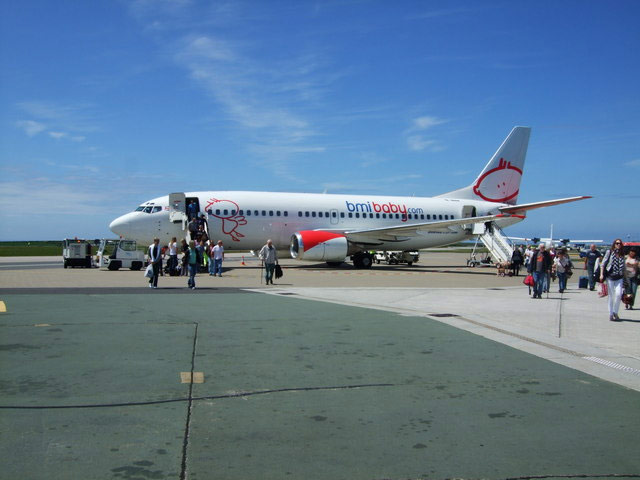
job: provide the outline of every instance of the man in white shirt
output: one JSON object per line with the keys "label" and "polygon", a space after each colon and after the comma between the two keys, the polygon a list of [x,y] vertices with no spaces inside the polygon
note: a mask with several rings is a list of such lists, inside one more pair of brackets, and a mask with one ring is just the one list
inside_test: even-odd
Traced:
{"label": "man in white shirt", "polygon": [[213,254],[214,266],[213,275],[214,277],[217,273],[219,277],[222,277],[222,264],[224,257],[224,253],[223,242],[219,239],[217,243],[213,248]]}
{"label": "man in white shirt", "polygon": [[174,236],[168,246],[169,248],[169,262],[168,260],[169,275],[172,276],[176,275],[178,265],[177,250],[177,238]]}
{"label": "man in white shirt", "polygon": [[154,242],[149,246],[149,250],[148,254],[149,258],[149,262],[153,268],[153,277],[150,278],[149,283],[149,288],[157,288],[158,277],[159,275],[162,261],[161,254],[161,249],[159,246],[159,238],[154,238]]}

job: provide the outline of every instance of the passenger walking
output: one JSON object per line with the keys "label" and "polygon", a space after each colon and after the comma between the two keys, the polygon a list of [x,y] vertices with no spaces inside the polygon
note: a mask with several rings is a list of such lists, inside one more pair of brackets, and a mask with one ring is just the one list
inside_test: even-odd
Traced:
{"label": "passenger walking", "polygon": [[551,259],[549,254],[546,250],[545,244],[541,243],[538,250],[532,254],[528,270],[533,276],[535,281],[533,298],[542,299],[541,295],[544,289],[546,279],[551,267]]}
{"label": "passenger walking", "polygon": [[149,247],[148,255],[149,257],[149,262],[152,266],[153,270],[153,276],[149,280],[149,288],[157,288],[158,277],[160,272],[162,259],[161,258],[161,249],[159,245],[159,238],[154,238],[153,243]]}
{"label": "passenger walking", "polygon": [[185,239],[181,239],[181,250],[183,254],[181,265],[181,269],[180,276],[184,276],[188,275],[188,267],[189,251],[189,247]]}
{"label": "passenger walking", "polygon": [[631,296],[629,302],[625,304],[627,309],[633,309],[640,277],[640,270],[639,261],[637,258],[637,253],[635,249],[631,249],[625,260],[625,293]]}
{"label": "passenger walking", "polygon": [[166,245],[161,248],[161,254],[160,271],[159,269],[160,276],[164,276],[164,267],[167,263],[165,262],[166,254],[167,250],[168,252],[168,246]]}
{"label": "passenger walking", "polygon": [[192,218],[189,223],[187,227],[189,232],[190,238],[190,240],[196,241],[197,239],[198,227],[197,218]]}
{"label": "passenger walking", "polygon": [[207,247],[207,254],[209,263],[208,264],[208,272],[210,276],[214,276],[214,254],[213,250],[215,246],[216,245],[212,242],[211,241]]}
{"label": "passenger walking", "polygon": [[172,276],[176,275],[176,271],[178,266],[177,249],[177,238],[173,236],[168,246],[169,248],[169,259],[168,261],[169,275]]}
{"label": "passenger walking", "polygon": [[206,249],[204,241],[200,240],[201,241],[197,241],[196,247],[197,255],[197,259],[198,271],[206,271],[206,265],[208,258],[206,254]]}
{"label": "passenger walking", "polygon": [[222,265],[224,258],[224,251],[223,242],[219,239],[217,243],[213,248],[214,271],[213,275],[214,277],[217,273],[219,277],[222,277]]}
{"label": "passenger walking", "polygon": [[192,289],[192,290],[196,288],[195,282],[195,278],[197,271],[198,267],[197,256],[197,251],[195,247],[195,243],[192,239],[189,244],[188,253],[187,251],[188,259],[188,270],[189,272],[188,287]]}
{"label": "passenger walking", "polygon": [[593,291],[595,288],[595,284],[598,279],[595,278],[596,262],[602,255],[597,249],[595,244],[591,244],[588,252],[586,253],[584,263],[585,261],[585,268],[587,271],[589,290]]}
{"label": "passenger walking", "polygon": [[558,278],[559,290],[560,293],[562,293],[566,290],[567,276],[568,272],[570,272],[571,268],[571,261],[567,255],[565,250],[563,249],[558,251],[556,256],[553,262],[553,270]]}
{"label": "passenger walking", "polygon": [[190,220],[195,219],[197,218],[198,208],[194,200],[191,200],[187,208],[188,218]]}
{"label": "passenger walking", "polygon": [[533,255],[534,251],[534,250],[533,246],[529,245],[525,251],[525,261],[524,265],[527,270],[528,271],[529,271],[529,267],[532,255]]}
{"label": "passenger walking", "polygon": [[276,250],[271,239],[269,239],[259,252],[259,257],[262,261],[265,267],[265,276],[266,284],[269,285],[269,284],[273,285],[273,276],[276,264],[278,259]]}
{"label": "passenger walking", "polygon": [[[544,284],[543,291],[547,293],[551,290],[550,289],[552,278],[552,273],[551,268],[546,273]],[[550,258],[550,266],[553,266],[556,255],[555,247],[550,243],[549,249],[547,250]],[[555,277],[553,280],[555,281]]]}
{"label": "passenger walking", "polygon": [[523,255],[520,247],[516,246],[514,249],[511,259],[511,263],[512,273],[514,277],[519,275],[520,268],[523,263]]}
{"label": "passenger walking", "polygon": [[625,269],[625,260],[623,254],[623,243],[621,239],[616,239],[613,244],[610,250],[606,252],[600,266],[600,282],[603,282],[606,278],[608,293],[609,321],[620,321],[618,312],[623,292],[623,284]]}

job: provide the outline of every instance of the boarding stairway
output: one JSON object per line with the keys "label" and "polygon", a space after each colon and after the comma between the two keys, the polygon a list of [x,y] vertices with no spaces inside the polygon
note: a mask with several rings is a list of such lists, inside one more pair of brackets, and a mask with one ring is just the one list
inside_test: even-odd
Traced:
{"label": "boarding stairway", "polygon": [[510,262],[513,254],[513,248],[510,241],[496,223],[492,222],[485,224],[486,227],[483,233],[478,236],[489,251],[493,259],[494,263],[506,262]]}
{"label": "boarding stairway", "polygon": [[[188,244],[193,239],[188,228],[189,220],[187,213],[187,200],[188,200],[183,192],[178,192],[169,194],[169,216],[170,222],[181,224],[181,229],[184,233],[184,237]],[[204,225],[204,230],[208,238],[211,239],[208,222],[206,219]],[[196,216],[206,215],[206,212],[199,211]]]}

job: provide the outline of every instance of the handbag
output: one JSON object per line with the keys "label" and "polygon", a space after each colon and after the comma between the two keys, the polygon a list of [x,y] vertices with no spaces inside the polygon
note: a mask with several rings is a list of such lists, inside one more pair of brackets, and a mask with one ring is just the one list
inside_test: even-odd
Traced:
{"label": "handbag", "polygon": [[571,277],[573,274],[572,268],[570,266],[566,266],[568,267],[565,267],[565,274],[567,278],[571,278]]}
{"label": "handbag", "polygon": [[530,273],[529,275],[527,275],[523,281],[524,284],[531,287],[535,285],[535,282],[533,277]]}
{"label": "handbag", "polygon": [[600,285],[600,289],[599,294],[598,292],[599,297],[605,297],[608,295],[608,291],[607,284],[604,282],[603,281]]}
{"label": "handbag", "polygon": [[274,275],[277,280],[283,276],[283,271],[280,265],[278,264],[275,265],[275,270]]}
{"label": "handbag", "polygon": [[144,275],[145,278],[153,278],[154,274],[153,269],[153,265],[151,264],[149,264],[146,269]]}

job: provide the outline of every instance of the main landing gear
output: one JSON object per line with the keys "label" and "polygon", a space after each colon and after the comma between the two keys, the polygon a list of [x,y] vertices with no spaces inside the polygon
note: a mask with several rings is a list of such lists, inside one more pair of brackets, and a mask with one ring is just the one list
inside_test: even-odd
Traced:
{"label": "main landing gear", "polygon": [[352,256],[353,263],[355,268],[360,269],[368,269],[372,266],[374,258],[372,254],[365,252],[361,252]]}

